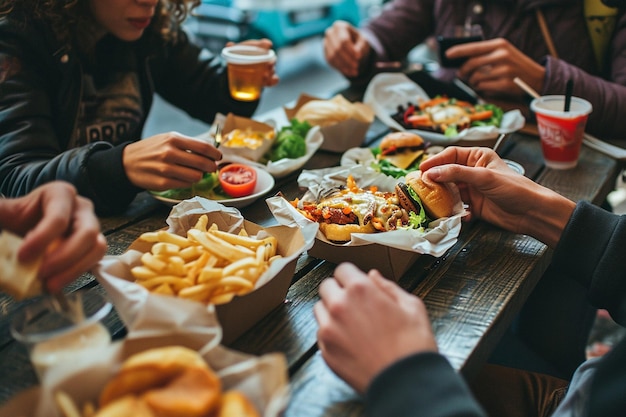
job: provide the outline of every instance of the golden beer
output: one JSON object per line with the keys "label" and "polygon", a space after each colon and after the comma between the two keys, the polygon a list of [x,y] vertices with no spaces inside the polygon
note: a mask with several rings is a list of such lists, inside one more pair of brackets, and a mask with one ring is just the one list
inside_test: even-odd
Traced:
{"label": "golden beer", "polygon": [[222,57],[226,60],[228,67],[229,90],[232,97],[237,100],[244,101],[254,101],[259,99],[264,86],[263,82],[264,74],[268,65],[275,60],[275,51],[247,45],[236,45],[230,47],[224,48],[222,52]]}

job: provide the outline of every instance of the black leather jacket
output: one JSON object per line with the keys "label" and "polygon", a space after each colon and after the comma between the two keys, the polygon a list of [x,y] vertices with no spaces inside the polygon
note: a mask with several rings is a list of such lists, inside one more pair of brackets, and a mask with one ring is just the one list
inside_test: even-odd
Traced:
{"label": "black leather jacket", "polygon": [[[23,195],[39,185],[54,180],[65,180],[75,185],[80,194],[92,199],[100,216],[122,212],[141,190],[129,182],[122,164],[122,151],[129,142],[115,146],[103,141],[68,150],[68,144],[76,124],[81,94],[82,64],[78,53],[66,45],[59,45],[48,26],[40,22],[28,21],[26,25],[18,24],[10,18],[0,18],[0,192],[12,197]],[[107,42],[106,59],[135,59],[137,63],[144,117],[133,141],[141,139],[141,130],[152,103],[155,92],[193,117],[211,123],[217,111],[251,116],[259,102],[245,103],[232,100],[228,93],[226,72],[220,58],[190,43],[186,35],[181,31],[178,42],[166,42],[147,30],[137,42],[123,42],[109,36],[98,43]]]}

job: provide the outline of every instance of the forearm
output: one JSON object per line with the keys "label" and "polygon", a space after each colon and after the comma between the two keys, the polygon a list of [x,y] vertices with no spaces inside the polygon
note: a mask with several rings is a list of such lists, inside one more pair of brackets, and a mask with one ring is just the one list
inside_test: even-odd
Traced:
{"label": "forearm", "polygon": [[536,195],[537,201],[524,217],[522,226],[520,232],[534,237],[552,248],[556,247],[576,205],[574,202],[550,190],[542,187],[538,187],[538,191]]}

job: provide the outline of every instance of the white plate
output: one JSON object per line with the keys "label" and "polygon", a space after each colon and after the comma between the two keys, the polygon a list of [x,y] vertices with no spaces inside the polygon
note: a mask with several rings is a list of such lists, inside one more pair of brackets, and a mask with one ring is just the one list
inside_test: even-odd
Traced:
{"label": "white plate", "polygon": [[[231,206],[237,208],[242,208],[251,204],[269,192],[274,187],[275,181],[272,175],[266,171],[257,167],[253,167],[257,174],[257,182],[254,190],[252,194],[244,197],[214,200],[226,206]],[[173,199],[160,196],[150,193],[154,198],[164,203],[172,206],[177,204],[184,200]]]}

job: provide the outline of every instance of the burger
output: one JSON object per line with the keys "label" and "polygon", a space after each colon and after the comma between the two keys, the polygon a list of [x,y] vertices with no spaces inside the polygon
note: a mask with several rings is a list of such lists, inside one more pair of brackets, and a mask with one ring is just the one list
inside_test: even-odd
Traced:
{"label": "burger", "polygon": [[401,131],[403,132],[394,132],[387,135],[383,138],[380,144],[380,153],[377,158],[380,160],[385,160],[402,169],[407,169],[422,157],[425,152],[425,143],[422,137],[414,133]]}
{"label": "burger", "polygon": [[[359,188],[352,177],[348,177],[347,187],[336,190],[326,195],[317,202],[306,202],[296,201],[292,203],[305,217],[320,224],[320,230],[329,241],[340,243],[349,242],[353,233],[377,233],[401,228],[416,229],[427,227],[433,219],[450,216],[453,212],[455,200],[451,192],[444,186],[419,179],[419,174],[411,175],[406,183],[399,183],[394,192],[379,192],[375,187],[368,189]],[[443,210],[444,204],[449,204],[449,210]],[[423,203],[422,194],[424,199],[427,203]]]}
{"label": "burger", "polygon": [[399,182],[396,186],[395,190],[400,204],[406,211],[418,213],[423,210],[429,219],[435,219],[452,216],[458,199],[448,187],[422,176],[422,172],[418,170],[408,173],[405,178],[405,182]]}
{"label": "burger", "polygon": [[419,169],[420,164],[428,155],[428,147],[422,137],[415,133],[402,131],[390,133],[383,138],[378,148],[372,149],[376,159],[371,165],[374,169],[391,177],[398,178],[405,176],[409,172]]}

